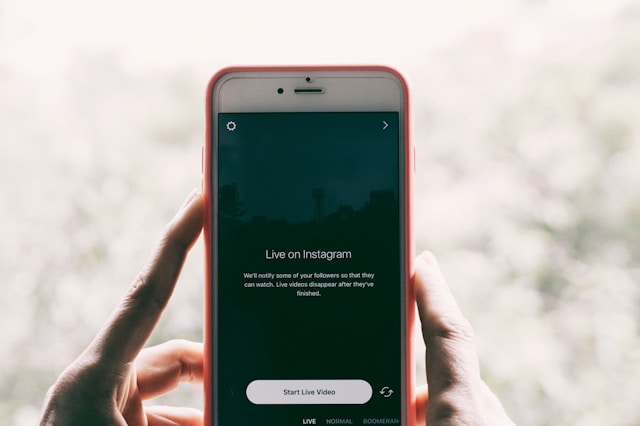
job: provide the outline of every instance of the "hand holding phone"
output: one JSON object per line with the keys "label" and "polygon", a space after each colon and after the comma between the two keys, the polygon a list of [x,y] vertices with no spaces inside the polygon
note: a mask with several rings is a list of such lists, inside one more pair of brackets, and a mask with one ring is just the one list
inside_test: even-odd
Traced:
{"label": "hand holding phone", "polygon": [[[82,355],[63,372],[47,394],[40,423],[44,425],[73,424],[108,424],[126,421],[130,426],[156,421],[170,421],[182,424],[202,424],[202,413],[194,409],[142,405],[142,400],[155,397],[172,389],[178,381],[202,381],[203,352],[201,344],[182,340],[169,342],[137,352],[143,345],[161,313],[156,306],[149,310],[150,297],[136,297],[151,292],[167,302],[186,254],[185,248],[193,244],[200,230],[203,210],[202,198],[195,192],[189,198],[178,216],[170,223],[152,261],[143,269],[144,285],[138,279],[110,319]],[[425,416],[430,418],[428,425],[446,424],[453,420],[496,425],[513,425],[499,402],[479,376],[477,355],[470,338],[469,325],[461,314],[445,283],[435,258],[429,254],[423,254],[416,264],[415,285],[418,308],[424,323],[423,332],[426,341],[431,341],[427,376],[431,385],[429,397],[424,387],[417,391],[417,425],[425,425]],[[108,344],[114,339],[121,343],[125,339],[133,351],[121,351],[121,345]],[[96,383],[100,383],[104,392],[96,392]],[[117,405],[113,404],[113,394],[119,395]],[[475,395],[477,399],[468,399],[469,394]],[[132,304],[132,297],[139,301]],[[386,389],[386,395],[394,395]]]}

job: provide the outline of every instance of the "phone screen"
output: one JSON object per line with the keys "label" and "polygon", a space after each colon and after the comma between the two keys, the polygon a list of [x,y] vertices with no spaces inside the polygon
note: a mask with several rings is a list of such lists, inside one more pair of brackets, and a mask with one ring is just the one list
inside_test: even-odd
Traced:
{"label": "phone screen", "polygon": [[400,118],[398,112],[304,112],[296,113],[218,113],[218,144],[213,154],[216,165],[213,179],[217,192],[214,211],[217,220],[213,294],[216,320],[213,330],[215,399],[216,416],[220,425],[400,424],[402,419],[403,317],[404,288],[402,284],[402,183]]}

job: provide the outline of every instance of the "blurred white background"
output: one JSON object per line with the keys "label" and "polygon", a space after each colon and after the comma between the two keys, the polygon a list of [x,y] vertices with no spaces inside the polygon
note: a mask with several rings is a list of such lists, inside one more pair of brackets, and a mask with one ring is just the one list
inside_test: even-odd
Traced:
{"label": "blurred white background", "polygon": [[[418,166],[416,185],[417,250],[428,248],[439,256],[452,289],[476,331],[484,377],[518,425],[640,425],[640,177],[640,1],[626,0],[342,1],[302,2],[293,0],[161,1],[0,0],[0,312],[0,425],[36,424],[45,390],[88,343],[146,259],[162,227],[200,179],[200,148],[204,135],[204,91],[209,77],[222,66],[237,64],[309,64],[382,63],[400,68],[412,83]],[[203,257],[200,243],[192,253],[170,306],[151,343],[178,337],[201,340]],[[165,403],[200,405],[201,394],[196,387],[184,386]]]}

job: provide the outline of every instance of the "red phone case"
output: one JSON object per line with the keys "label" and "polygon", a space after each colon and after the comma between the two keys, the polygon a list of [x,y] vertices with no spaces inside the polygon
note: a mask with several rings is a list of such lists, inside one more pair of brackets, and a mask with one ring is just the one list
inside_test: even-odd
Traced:
{"label": "red phone case", "polygon": [[212,192],[211,183],[211,147],[213,129],[212,114],[213,87],[220,77],[231,72],[272,71],[324,71],[328,70],[385,71],[393,74],[401,81],[404,92],[404,113],[406,162],[405,173],[405,205],[406,245],[405,249],[406,257],[405,271],[408,282],[406,286],[406,368],[407,372],[405,393],[407,400],[407,410],[406,414],[407,426],[416,426],[415,362],[413,341],[415,322],[415,301],[412,282],[414,271],[414,245],[412,212],[413,178],[415,171],[415,152],[411,135],[410,101],[407,81],[401,73],[391,67],[354,65],[356,66],[245,66],[224,68],[212,76],[207,87],[206,98],[206,125],[205,140],[202,152],[202,188],[205,199],[204,239],[205,243],[205,290],[204,299],[205,303],[204,334],[204,404],[205,410],[204,425],[212,425],[212,343],[211,339],[213,314],[212,297],[212,262],[213,250],[212,231],[213,223],[211,201]]}

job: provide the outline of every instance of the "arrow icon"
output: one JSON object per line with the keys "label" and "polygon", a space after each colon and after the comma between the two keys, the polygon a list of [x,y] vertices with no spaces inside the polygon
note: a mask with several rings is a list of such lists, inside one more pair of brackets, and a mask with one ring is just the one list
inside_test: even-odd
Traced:
{"label": "arrow icon", "polygon": [[388,124],[387,122],[383,120],[383,126],[382,130],[386,130],[387,126],[388,128]]}
{"label": "arrow icon", "polygon": [[378,392],[385,398],[389,398],[394,392],[392,389],[387,386],[385,386]]}

